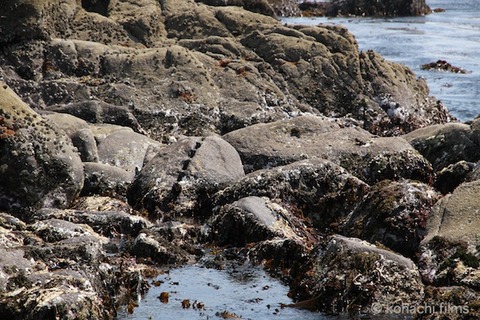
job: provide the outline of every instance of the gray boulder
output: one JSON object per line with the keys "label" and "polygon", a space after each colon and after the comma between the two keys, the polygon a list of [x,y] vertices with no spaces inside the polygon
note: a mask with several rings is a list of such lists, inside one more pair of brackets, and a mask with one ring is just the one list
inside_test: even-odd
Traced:
{"label": "gray boulder", "polygon": [[405,180],[395,181],[385,180],[371,187],[370,191],[359,203],[349,217],[348,221],[342,229],[343,233],[350,237],[360,238],[371,243],[380,243],[388,248],[413,259],[416,257],[420,243],[426,234],[427,219],[430,217],[433,205],[440,199],[440,194],[428,185],[418,182]]}
{"label": "gray boulder", "polygon": [[301,219],[306,217],[321,232],[330,232],[331,228],[337,228],[343,224],[347,216],[368,191],[370,186],[349,173],[341,167],[329,161],[316,159],[300,161],[284,166],[252,172],[216,194],[214,204],[218,207],[250,196],[267,197],[276,202],[280,202],[282,206]]}
{"label": "gray boulder", "polygon": [[478,251],[480,243],[478,236],[478,227],[480,220],[477,212],[480,202],[478,195],[480,191],[480,181],[462,183],[454,191],[437,202],[433,208],[433,212],[427,224],[427,234],[421,245],[421,255],[419,261],[419,265],[425,282],[437,285],[464,285],[476,289],[480,284],[480,261]]}
{"label": "gray boulder", "polygon": [[[383,310],[395,305],[399,301],[406,305],[415,305],[422,300],[424,287],[416,265],[409,259],[387,250],[379,248],[369,243],[356,238],[348,238],[334,234],[329,240],[324,247],[317,248],[307,277],[300,282],[307,292],[306,297],[314,298],[304,303],[315,309],[333,313],[354,312],[360,312],[370,314],[378,309]],[[372,309],[373,304],[376,308]]]}
{"label": "gray boulder", "polygon": [[458,123],[439,124],[430,126],[413,131],[404,136],[407,141],[427,159],[432,163],[434,170],[439,171],[449,165],[454,164],[462,160],[472,162],[477,162],[480,158],[480,152],[478,146],[480,142],[480,131],[476,128],[480,126],[480,122],[476,120],[475,124],[470,125]]}
{"label": "gray boulder", "polygon": [[243,177],[244,173],[240,158],[234,148],[222,139],[215,136],[210,136],[205,138],[189,137],[163,148],[153,159],[149,161],[135,179],[129,189],[128,200],[137,209],[145,209],[154,217],[162,219],[185,214],[201,214],[202,207],[210,201],[211,195]]}
{"label": "gray boulder", "polygon": [[98,162],[98,152],[96,142],[93,134],[87,122],[74,116],[68,114],[56,113],[43,115],[47,118],[52,121],[68,135],[80,154],[82,161],[87,162],[87,161],[94,162]]}
{"label": "gray boulder", "polygon": [[229,244],[237,246],[243,246],[249,243],[267,240],[275,237],[291,239],[301,239],[296,235],[294,223],[295,217],[289,212],[277,204],[266,198],[252,196],[250,197],[242,198],[228,205],[221,207],[217,214],[212,221],[212,225],[214,236],[221,244]]}
{"label": "gray boulder", "polygon": [[85,162],[84,164],[85,180],[81,195],[95,195],[125,197],[127,192],[128,187],[134,178],[134,174],[120,168],[104,164],[92,162]]}
{"label": "gray boulder", "polygon": [[131,253],[138,258],[141,258],[149,260],[159,264],[181,264],[188,261],[189,254],[181,248],[174,246],[168,241],[155,232],[145,231],[139,234],[132,243]]}
{"label": "gray boulder", "polygon": [[244,164],[246,172],[283,165],[304,159],[327,159],[345,168],[354,175],[368,183],[373,183],[386,179],[394,179],[407,178],[430,182],[433,178],[430,164],[408,144],[405,139],[394,137],[381,137],[375,136],[362,129],[341,120],[337,121],[327,118],[312,116],[302,116],[293,119],[255,125],[231,132],[223,136],[239,153]]}
{"label": "gray boulder", "polygon": [[147,155],[150,152],[160,151],[162,144],[141,134],[125,130],[118,130],[109,134],[98,143],[98,154],[100,163],[116,167],[124,170],[130,174],[132,178],[142,169]]}
{"label": "gray boulder", "polygon": [[0,209],[12,212],[26,212],[32,209],[43,207],[67,207],[75,200],[83,186],[83,167],[79,156],[74,149],[68,137],[48,121],[35,112],[22,102],[14,92],[2,83],[0,90],[0,165]]}

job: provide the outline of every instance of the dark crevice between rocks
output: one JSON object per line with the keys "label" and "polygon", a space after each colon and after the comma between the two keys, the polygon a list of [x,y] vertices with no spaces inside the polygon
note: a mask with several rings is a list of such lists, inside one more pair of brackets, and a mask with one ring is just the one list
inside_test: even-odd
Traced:
{"label": "dark crevice between rocks", "polygon": [[110,0],[82,0],[82,8],[86,10],[87,11],[97,13],[103,16],[108,16],[108,9],[110,2]]}

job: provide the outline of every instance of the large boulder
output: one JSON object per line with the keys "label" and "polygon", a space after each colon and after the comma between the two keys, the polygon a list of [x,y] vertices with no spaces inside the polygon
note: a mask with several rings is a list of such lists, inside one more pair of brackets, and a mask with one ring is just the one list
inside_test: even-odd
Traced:
{"label": "large boulder", "polygon": [[297,230],[294,225],[295,216],[277,204],[266,198],[251,196],[237,200],[231,204],[223,206],[214,218],[212,222],[215,238],[222,244],[229,244],[237,246],[243,246],[246,244],[271,239],[275,237],[294,239],[300,239],[294,230]]}
{"label": "large boulder", "polygon": [[357,237],[372,243],[379,243],[405,256],[415,259],[420,243],[425,235],[427,220],[431,214],[431,207],[439,200],[440,196],[432,187],[422,183],[407,180],[393,181],[385,180],[371,187],[369,192],[360,202],[349,217],[348,221],[343,229],[343,233],[351,237]]}
{"label": "large boulder", "polygon": [[145,209],[154,217],[161,219],[167,219],[193,213],[198,214],[202,211],[202,207],[210,201],[211,195],[242,178],[244,173],[240,157],[233,147],[216,135],[203,138],[197,137],[186,137],[178,142],[165,147],[151,160],[142,169],[129,188],[128,197],[129,202],[137,209]]}
{"label": "large boulder", "polygon": [[141,134],[126,130],[119,130],[110,133],[98,143],[98,152],[99,162],[108,165],[123,169],[129,173],[132,178],[141,170],[149,157],[149,154],[154,154],[162,148],[162,144]]}
{"label": "large boulder", "polygon": [[10,89],[2,83],[0,87],[0,181],[0,209],[12,212],[26,212],[32,209],[43,207],[67,207],[76,199],[84,183],[83,168],[80,157],[74,149],[68,137],[50,122],[43,118],[29,107]]}
{"label": "large boulder", "polygon": [[[376,1],[360,0],[362,1],[348,0],[316,1],[307,0],[302,2],[299,6],[303,14],[308,15],[346,16],[416,16],[428,14],[431,10],[424,0],[384,0]],[[269,0],[273,2],[277,0]]]}
{"label": "large boulder", "polygon": [[245,167],[246,172],[283,165],[305,159],[327,159],[343,167],[359,178],[370,184],[385,179],[409,178],[428,182],[432,181],[432,170],[430,164],[408,144],[405,139],[394,137],[381,137],[375,136],[356,126],[344,121],[335,121],[331,119],[313,116],[303,116],[288,120],[279,121],[267,124],[259,124],[231,132],[223,136],[239,152]]}
{"label": "large boulder", "polygon": [[404,138],[411,143],[413,147],[417,150],[427,159],[432,163],[434,170],[439,171],[448,166],[463,160],[471,162],[477,162],[480,158],[480,152],[478,146],[480,143],[480,119],[474,121],[471,125],[456,123],[441,124],[429,126],[415,130],[405,135]]}
{"label": "large boulder", "polygon": [[436,203],[427,225],[427,234],[422,243],[420,260],[419,264],[421,268],[422,275],[425,281],[437,285],[464,285],[476,289],[480,287],[480,261],[478,253],[480,242],[478,236],[478,226],[480,222],[477,209],[480,205],[480,199],[477,194],[480,190],[480,181],[462,183],[452,194],[446,196]]}
{"label": "large boulder", "polygon": [[298,161],[291,164],[270,169],[259,170],[251,173],[216,194],[214,204],[219,207],[251,196],[260,197],[267,197],[281,204],[294,215],[301,219],[307,218],[319,231],[329,233],[331,229],[342,225],[348,215],[367,192],[369,188],[367,184],[355,177],[339,166],[329,161],[317,159],[313,160]]}
{"label": "large boulder", "polygon": [[326,244],[313,251],[311,263],[308,275],[299,284],[305,290],[303,298],[312,298],[304,304],[315,309],[334,313],[349,312],[356,313],[360,312],[370,314],[380,310],[388,310],[399,303],[405,305],[416,305],[422,300],[424,287],[416,265],[409,259],[356,238],[349,238],[334,234]]}

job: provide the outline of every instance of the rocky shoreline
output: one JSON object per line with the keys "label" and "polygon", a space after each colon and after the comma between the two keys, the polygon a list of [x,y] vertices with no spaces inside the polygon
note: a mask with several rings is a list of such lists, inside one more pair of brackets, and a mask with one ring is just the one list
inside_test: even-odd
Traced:
{"label": "rocky shoreline", "polygon": [[387,61],[373,51],[361,52],[352,34],[338,26],[284,26],[274,18],[276,10],[265,1],[119,0],[64,0],[59,3],[48,0],[7,1],[1,4],[0,39],[0,317],[5,319],[114,319],[119,308],[134,310],[136,298],[148,290],[152,277],[165,270],[198,261],[214,248],[217,257],[210,267],[222,268],[227,262],[258,264],[289,285],[296,306],[333,314],[372,315],[374,305],[385,311],[394,306],[448,305],[466,307],[462,312],[436,313],[417,312],[417,319],[473,319],[479,316],[480,290],[478,215],[480,120],[460,124],[429,92],[426,83],[405,66]]}

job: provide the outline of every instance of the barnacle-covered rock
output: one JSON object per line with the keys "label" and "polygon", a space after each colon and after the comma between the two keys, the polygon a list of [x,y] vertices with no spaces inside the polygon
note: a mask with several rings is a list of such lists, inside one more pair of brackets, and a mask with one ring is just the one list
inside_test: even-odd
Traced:
{"label": "barnacle-covered rock", "polygon": [[329,161],[317,159],[300,161],[288,165],[262,170],[254,171],[216,194],[214,204],[218,206],[225,205],[249,196],[267,197],[274,201],[281,203],[285,208],[302,219],[308,218],[311,223],[322,232],[343,224],[347,216],[369,189],[368,185],[351,174],[341,167]]}
{"label": "barnacle-covered rock", "polygon": [[83,168],[80,157],[74,149],[68,137],[50,122],[43,118],[24,103],[19,98],[12,90],[2,83],[0,90],[0,163],[0,208],[10,212],[25,213],[33,209],[44,207],[67,207],[75,200],[81,190],[84,181]]}
{"label": "barnacle-covered rock", "polygon": [[431,214],[431,208],[440,199],[440,194],[431,187],[420,182],[405,180],[395,181],[385,180],[373,186],[367,194],[353,211],[343,229],[343,234],[365,240],[371,243],[380,243],[395,251],[413,259],[415,258],[421,241],[425,235],[427,220]]}
{"label": "barnacle-covered rock", "polygon": [[415,305],[422,300],[424,287],[417,267],[411,260],[393,252],[380,248],[360,239],[334,235],[326,243],[313,252],[311,263],[307,275],[300,283],[299,287],[305,291],[299,296],[309,300],[304,303],[314,309],[337,313],[342,312],[360,312],[370,314],[390,308],[398,304],[402,305]]}

